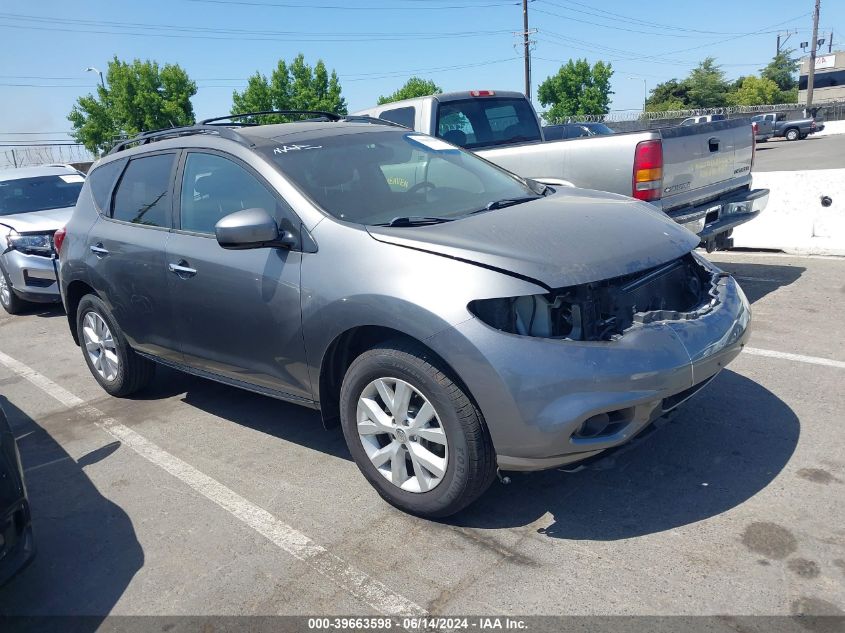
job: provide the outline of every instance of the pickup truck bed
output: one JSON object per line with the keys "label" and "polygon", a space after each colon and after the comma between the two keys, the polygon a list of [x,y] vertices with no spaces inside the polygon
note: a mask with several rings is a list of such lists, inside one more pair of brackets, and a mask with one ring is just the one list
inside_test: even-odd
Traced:
{"label": "pickup truck bed", "polygon": [[388,119],[459,145],[521,176],[551,183],[563,181],[576,187],[612,192],[644,200],[696,233],[708,249],[731,247],[730,231],[735,226],[753,219],[767,204],[769,190],[752,190],[751,172],[754,153],[754,140],[750,120],[736,119],[638,132],[551,141],[544,141],[536,112],[521,92],[473,91],[436,95],[387,104],[356,113]]}

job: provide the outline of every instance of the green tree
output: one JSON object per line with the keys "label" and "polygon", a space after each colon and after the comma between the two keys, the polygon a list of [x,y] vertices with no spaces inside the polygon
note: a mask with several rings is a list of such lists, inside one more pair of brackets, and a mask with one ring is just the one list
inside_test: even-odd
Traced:
{"label": "green tree", "polygon": [[[304,55],[298,54],[289,65],[283,60],[279,61],[269,78],[259,72],[250,77],[243,92],[233,91],[231,113],[250,112],[273,110],[314,110],[343,114],[347,114],[347,104],[343,97],[339,80],[334,70],[329,73],[323,61],[319,60],[313,68],[305,63]],[[254,123],[271,123],[289,119],[275,115],[262,115],[245,119]]]}
{"label": "green tree", "polygon": [[380,96],[378,100],[378,105],[418,97],[427,96],[443,92],[442,90],[433,80],[427,80],[413,76],[400,88],[391,94],[386,96]]}
{"label": "green tree", "polygon": [[610,79],[613,74],[612,66],[601,61],[591,66],[585,58],[574,61],[570,59],[555,75],[550,76],[538,86],[538,96],[541,104],[545,107],[551,106],[544,116],[550,122],[556,122],[571,116],[608,114],[609,110],[610,97],[613,93],[610,89]]}
{"label": "green tree", "polygon": [[188,125],[194,123],[194,112],[190,99],[197,91],[196,85],[179,65],[166,64],[161,68],[155,61],[135,59],[132,63],[122,62],[115,56],[109,63],[106,78],[107,87],[98,86],[96,95],[89,94],[79,98],[67,118],[74,127],[71,135],[93,153],[99,154],[111,147],[118,138],[132,136],[144,131],[176,126]]}
{"label": "green tree", "polygon": [[676,79],[671,79],[667,81],[657,84],[652,90],[646,102],[646,110],[652,112],[659,112],[684,109],[687,105],[688,88],[685,82],[680,82]]}
{"label": "green tree", "polygon": [[720,107],[727,104],[727,96],[729,89],[729,85],[725,78],[724,71],[715,62],[714,57],[709,57],[704,60],[693,70],[685,81],[687,88],[687,104],[693,108],[703,108]]}
{"label": "green tree", "polygon": [[780,90],[788,93],[797,87],[797,80],[796,76],[799,68],[799,59],[792,57],[794,50],[790,49],[786,49],[781,51],[773,57],[769,64],[760,71],[761,77],[775,82]]}
{"label": "green tree", "polygon": [[777,102],[781,93],[776,83],[770,79],[753,76],[744,77],[739,89],[728,94],[728,102],[732,105],[759,105],[772,104]]}

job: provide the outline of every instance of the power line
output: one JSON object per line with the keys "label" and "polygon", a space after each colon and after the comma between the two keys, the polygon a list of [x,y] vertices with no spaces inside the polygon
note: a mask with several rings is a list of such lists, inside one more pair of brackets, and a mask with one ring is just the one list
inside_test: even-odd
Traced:
{"label": "power line", "polygon": [[739,35],[742,33],[736,32],[711,31],[678,26],[655,22],[651,20],[644,20],[605,10],[586,4],[572,0],[566,3],[569,4],[587,8],[591,11],[586,11],[582,9],[575,9],[551,0],[538,0],[543,4],[551,5],[565,10],[593,16],[608,20],[622,21],[647,27],[678,31],[684,33],[695,33],[708,36],[731,35]]}
{"label": "power line", "polygon": [[445,5],[423,6],[359,6],[315,4],[302,4],[287,2],[262,2],[254,0],[186,0],[192,2],[210,4],[251,6],[279,8],[324,9],[358,11],[427,10],[492,8],[497,7],[514,6],[516,2],[490,2],[482,4]]}
{"label": "power line", "polygon": [[[81,20],[78,25],[69,20],[54,20],[43,18],[22,18],[18,16],[8,17],[4,14],[0,14],[0,20],[23,20],[37,22],[33,24],[0,23],[1,26],[19,29],[89,34],[188,39],[235,41],[252,41],[315,42],[357,42],[422,40],[461,39],[469,37],[488,37],[492,35],[510,34],[511,30],[430,33],[420,32],[403,33],[399,32],[325,34],[315,37],[312,33],[294,32],[267,32],[241,31],[230,29],[209,30],[205,31],[190,27],[177,27],[151,24],[126,28],[142,29],[153,29],[149,32],[121,30],[119,26],[107,24],[101,28],[69,28],[61,26],[52,26],[69,22],[74,26],[83,26]],[[169,33],[155,32],[161,29],[177,31]],[[94,21],[86,21],[95,27]],[[201,33],[218,33],[219,35],[203,34]]]}

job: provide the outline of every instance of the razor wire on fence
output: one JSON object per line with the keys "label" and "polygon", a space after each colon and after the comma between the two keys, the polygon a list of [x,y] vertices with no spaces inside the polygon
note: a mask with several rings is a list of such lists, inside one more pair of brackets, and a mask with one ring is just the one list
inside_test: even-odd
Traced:
{"label": "razor wire on fence", "polygon": [[95,157],[81,144],[34,144],[3,149],[0,167],[4,168],[11,167],[24,167],[58,163],[83,163],[93,161]]}
{"label": "razor wire on fence", "polygon": [[[547,120],[544,112],[543,118],[550,124],[557,123],[585,122],[618,123],[638,123],[642,124],[685,119],[690,117],[710,115],[722,115],[728,117],[737,117],[743,115],[750,115],[768,112],[790,112],[803,111],[806,105],[797,103],[785,103],[781,104],[755,105],[751,106],[733,106],[663,111],[621,110],[612,111],[603,115],[581,115],[568,117],[553,121]],[[829,120],[837,120],[845,118],[845,102],[818,103],[812,108]]]}

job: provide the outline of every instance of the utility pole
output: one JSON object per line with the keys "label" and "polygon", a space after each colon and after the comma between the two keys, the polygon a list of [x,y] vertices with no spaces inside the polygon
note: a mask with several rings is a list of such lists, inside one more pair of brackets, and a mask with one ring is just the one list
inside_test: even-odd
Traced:
{"label": "utility pole", "polygon": [[18,166],[16,158],[15,150],[14,147],[11,151],[12,158],[14,167],[17,168]]}
{"label": "utility pole", "polygon": [[778,32],[777,39],[776,56],[779,55],[781,46],[781,34],[779,33]]}
{"label": "utility pole", "polygon": [[815,66],[818,44],[818,28],[820,9],[820,0],[815,0],[815,5],[813,17],[813,30],[811,44],[811,50],[809,62],[807,89],[807,96],[806,107],[809,111],[813,103],[813,89],[815,70]]}
{"label": "utility pole", "polygon": [[833,41],[833,30],[830,31],[830,36],[828,44],[828,54],[832,53]]}
{"label": "utility pole", "polygon": [[532,97],[531,90],[530,65],[530,49],[529,32],[528,9],[528,0],[522,0],[523,12],[523,37],[524,59],[524,68],[525,90],[526,96],[530,101]]}

